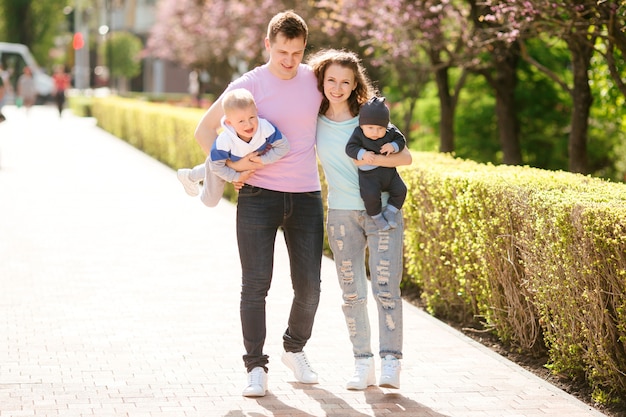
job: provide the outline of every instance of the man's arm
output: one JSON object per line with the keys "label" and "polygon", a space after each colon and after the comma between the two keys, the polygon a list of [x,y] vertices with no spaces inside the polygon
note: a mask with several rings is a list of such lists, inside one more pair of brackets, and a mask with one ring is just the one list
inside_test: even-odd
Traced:
{"label": "man's arm", "polygon": [[223,111],[221,103],[221,95],[204,114],[196,128],[194,135],[196,140],[207,155],[209,155],[213,144],[217,136],[217,131],[220,127],[220,122],[223,115]]}

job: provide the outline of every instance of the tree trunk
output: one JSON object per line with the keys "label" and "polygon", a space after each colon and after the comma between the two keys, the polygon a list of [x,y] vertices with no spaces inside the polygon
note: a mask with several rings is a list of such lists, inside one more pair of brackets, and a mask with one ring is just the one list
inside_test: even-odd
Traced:
{"label": "tree trunk", "polygon": [[572,99],[573,107],[571,117],[571,129],[569,137],[568,149],[569,153],[569,171],[577,173],[588,173],[587,153],[587,142],[590,110],[593,99],[589,82],[589,77],[588,73],[590,65],[590,61],[594,50],[588,40],[574,37],[567,41],[572,57],[573,86],[572,93]]}
{"label": "tree trunk", "polygon": [[496,106],[495,111],[497,119],[498,136],[503,154],[503,164],[518,165],[522,164],[522,158],[519,137],[519,126],[516,109],[515,98],[515,90],[517,82],[517,76],[516,72],[519,56],[516,52],[516,48],[508,48],[503,53],[504,58],[495,60],[496,77],[492,84],[495,91],[496,101]]}
{"label": "tree trunk", "polygon": [[[519,135],[519,124],[517,116],[515,96],[515,90],[517,83],[517,67],[520,57],[520,45],[516,42],[512,44],[499,41],[491,44],[489,48],[493,63],[489,69],[478,70],[485,78],[494,91],[496,100],[495,110],[498,134],[500,145],[503,155],[503,164],[518,165],[522,163]],[[485,32],[478,37],[484,36],[489,39],[495,24],[479,18],[489,12],[489,8],[485,7],[484,3],[473,0],[469,0],[472,20],[478,29]]]}
{"label": "tree trunk", "polygon": [[24,0],[20,1],[10,0],[1,3],[5,17],[4,21],[6,25],[5,31],[8,38],[2,41],[21,43],[26,45],[31,49],[35,39],[33,39],[33,23],[31,7],[32,0]]}
{"label": "tree trunk", "polygon": [[436,85],[437,85],[440,104],[440,152],[448,153],[454,151],[454,106],[453,99],[450,94],[449,87],[448,72],[448,68],[444,67],[435,72]]}
{"label": "tree trunk", "polygon": [[412,121],[413,114],[417,104],[417,98],[410,100],[409,108],[407,112],[405,113],[403,123],[403,131],[406,137],[407,145],[409,144],[410,136]]}

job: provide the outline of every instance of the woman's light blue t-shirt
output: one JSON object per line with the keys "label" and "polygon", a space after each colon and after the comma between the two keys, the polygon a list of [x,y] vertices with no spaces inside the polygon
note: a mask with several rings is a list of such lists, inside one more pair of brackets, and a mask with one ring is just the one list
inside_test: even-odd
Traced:
{"label": "woman's light blue t-shirt", "polygon": [[[353,131],[358,125],[358,116],[343,122],[335,122],[322,115],[318,117],[316,137],[317,154],[323,168],[328,186],[328,208],[343,210],[366,210],[359,190],[358,169],[354,162],[345,152],[345,147]],[[383,192],[383,207],[386,203],[388,194]]]}

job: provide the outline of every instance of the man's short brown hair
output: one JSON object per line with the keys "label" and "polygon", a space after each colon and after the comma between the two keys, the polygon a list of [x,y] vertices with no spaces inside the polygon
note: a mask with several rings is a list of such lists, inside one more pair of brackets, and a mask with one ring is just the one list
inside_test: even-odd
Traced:
{"label": "man's short brown hair", "polygon": [[278,34],[282,34],[289,40],[299,38],[303,38],[306,44],[308,37],[308,28],[303,18],[291,10],[289,10],[277,14],[271,19],[268,25],[267,37],[271,43],[274,43]]}

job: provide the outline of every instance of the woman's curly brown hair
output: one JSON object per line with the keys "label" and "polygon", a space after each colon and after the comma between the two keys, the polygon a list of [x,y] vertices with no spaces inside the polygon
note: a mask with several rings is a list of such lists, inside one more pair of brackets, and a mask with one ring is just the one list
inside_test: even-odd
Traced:
{"label": "woman's curly brown hair", "polygon": [[358,115],[361,105],[374,95],[376,92],[357,54],[351,51],[334,49],[325,49],[316,53],[309,57],[308,63],[313,69],[317,79],[318,89],[323,95],[322,102],[320,106],[319,114],[325,114],[329,106],[329,101],[324,95],[324,80],[326,69],[331,65],[336,64],[353,71],[356,83],[356,87],[352,92],[348,100],[349,107],[353,116]]}

